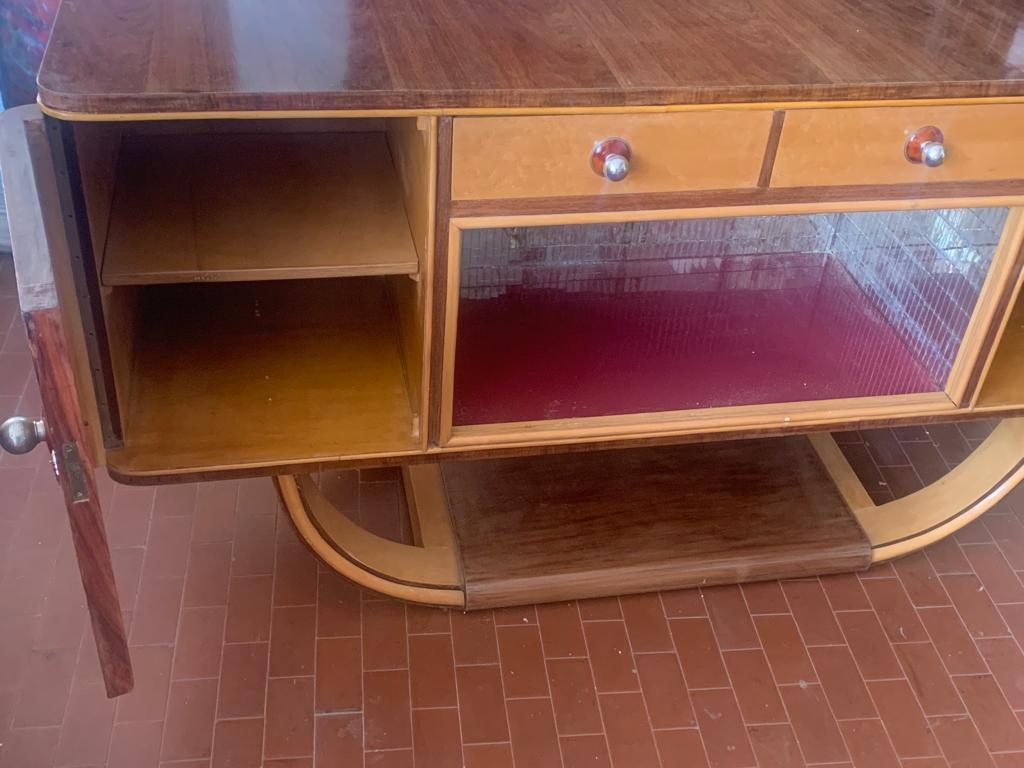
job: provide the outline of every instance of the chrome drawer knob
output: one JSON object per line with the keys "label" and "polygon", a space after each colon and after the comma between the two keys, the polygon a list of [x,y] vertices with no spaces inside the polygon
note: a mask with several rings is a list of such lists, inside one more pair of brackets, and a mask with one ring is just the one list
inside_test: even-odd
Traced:
{"label": "chrome drawer knob", "polygon": [[621,181],[628,175],[632,158],[631,146],[624,139],[613,137],[595,143],[590,158],[591,167],[595,173],[613,182]]}
{"label": "chrome drawer knob", "polygon": [[29,452],[46,438],[46,432],[45,423],[41,420],[33,420],[22,417],[12,417],[3,422],[0,426],[0,446],[6,451],[13,454],[24,454]]}
{"label": "chrome drawer knob", "polygon": [[937,126],[926,126],[914,132],[907,141],[905,148],[905,156],[911,163],[921,163],[928,167],[937,167],[942,165],[946,158],[946,150],[944,144],[944,137],[942,131]]}

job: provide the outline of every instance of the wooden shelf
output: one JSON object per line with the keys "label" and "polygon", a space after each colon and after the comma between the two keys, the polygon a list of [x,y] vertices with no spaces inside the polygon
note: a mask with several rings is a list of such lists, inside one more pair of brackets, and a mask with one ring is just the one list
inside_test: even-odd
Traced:
{"label": "wooden shelf", "polygon": [[102,269],[103,283],[113,285],[330,277],[417,273],[417,256],[403,204],[402,190],[383,133],[321,133],[177,134],[132,135],[123,139]]}
{"label": "wooden shelf", "polygon": [[870,544],[805,436],[774,439],[510,459],[442,463],[440,489],[446,500],[458,543],[468,608],[541,602],[771,578],[803,576],[865,568],[871,560]]}
{"label": "wooden shelf", "polygon": [[1022,296],[1017,302],[1010,316],[988,373],[982,384],[982,388],[976,404],[976,409],[994,409],[1024,405],[1024,301]]}
{"label": "wooden shelf", "polygon": [[416,451],[421,447],[409,401],[397,325],[383,278],[361,278],[353,280],[296,281],[148,287],[143,294],[123,448],[107,452],[111,473],[126,477],[306,464],[324,459]]}

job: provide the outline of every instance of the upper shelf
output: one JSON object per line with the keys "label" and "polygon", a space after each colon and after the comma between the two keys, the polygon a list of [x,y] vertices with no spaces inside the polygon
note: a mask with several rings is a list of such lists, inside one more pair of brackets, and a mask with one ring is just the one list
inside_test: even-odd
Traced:
{"label": "upper shelf", "polygon": [[400,184],[389,154],[384,133],[322,133],[196,134],[139,135],[126,138],[122,147],[102,269],[103,283],[113,285],[351,276],[417,273],[418,261],[404,207]]}
{"label": "upper shelf", "polygon": [[63,0],[38,79],[43,108],[81,115],[337,109],[453,109],[479,107],[565,107],[803,100],[999,96],[1024,94],[1024,63],[1017,40],[1024,28],[1024,5],[1018,0],[976,2],[869,0],[769,0],[711,3],[701,0],[553,0],[510,3],[504,0],[402,2],[398,0],[306,0],[297,4],[268,0],[181,2],[177,0]]}

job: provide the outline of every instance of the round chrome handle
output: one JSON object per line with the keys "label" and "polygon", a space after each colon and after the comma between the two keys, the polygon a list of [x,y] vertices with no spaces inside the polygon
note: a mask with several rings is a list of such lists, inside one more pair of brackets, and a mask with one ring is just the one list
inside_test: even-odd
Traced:
{"label": "round chrome handle", "polygon": [[923,142],[921,146],[921,157],[923,164],[929,167],[937,167],[943,164],[945,157],[945,148],[943,144],[939,142]]}
{"label": "round chrome handle", "polygon": [[632,158],[632,151],[630,145],[624,139],[613,137],[596,142],[590,156],[591,169],[597,174],[613,182],[621,181],[628,175]]}
{"label": "round chrome handle", "polygon": [[41,420],[33,420],[22,417],[12,417],[3,422],[0,426],[0,446],[6,451],[13,454],[24,454],[30,452],[42,441],[46,439],[46,432],[45,423]]}
{"label": "round chrome handle", "polygon": [[946,158],[946,150],[944,144],[944,137],[942,131],[937,126],[926,126],[917,130],[909,137],[905,146],[905,156],[909,162],[923,164],[928,167],[937,167],[942,165]]}
{"label": "round chrome handle", "polygon": [[620,181],[627,176],[629,169],[629,161],[625,156],[618,154],[610,154],[605,159],[603,169],[603,175],[609,180],[615,182]]}

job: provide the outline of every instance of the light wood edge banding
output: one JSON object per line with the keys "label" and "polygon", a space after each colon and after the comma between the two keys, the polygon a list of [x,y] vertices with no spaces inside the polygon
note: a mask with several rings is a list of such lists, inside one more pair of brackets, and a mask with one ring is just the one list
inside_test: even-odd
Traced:
{"label": "light wood edge banding", "polygon": [[811,441],[841,494],[864,531],[872,545],[872,562],[881,562],[909,554],[942,539],[967,525],[995,505],[1024,480],[1024,418],[1005,419],[982,444],[963,462],[937,481],[912,494],[881,505],[874,504],[830,435],[824,434],[810,436]]}
{"label": "light wood edge banding", "polygon": [[464,607],[465,600],[454,550],[437,547],[424,548],[399,544],[374,535],[354,523],[329,503],[308,475],[282,475],[275,478],[279,494],[290,517],[300,535],[317,556],[343,576],[360,586],[385,595],[410,602],[457,607]]}
{"label": "light wood edge banding", "polygon": [[354,118],[365,117],[532,115],[661,113],[669,112],[739,110],[781,110],[908,106],[944,106],[1024,103],[1024,95],[946,98],[853,99],[790,101],[699,103],[659,105],[551,107],[503,107],[360,109],[281,110],[168,111],[119,113],[81,112],[51,108],[44,103],[40,94],[36,103],[43,113],[60,120],[87,122],[223,119],[302,118],[335,117]]}

